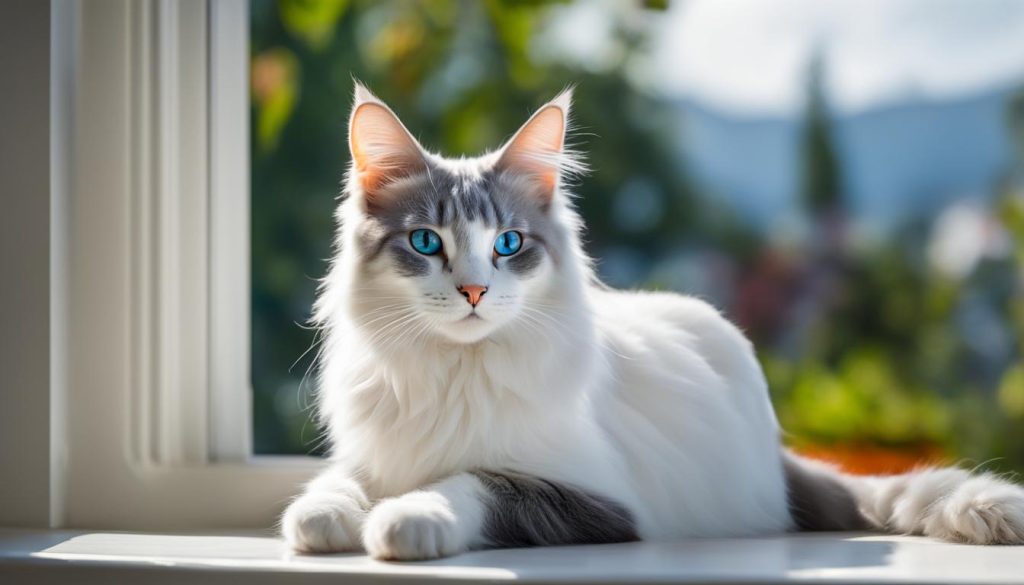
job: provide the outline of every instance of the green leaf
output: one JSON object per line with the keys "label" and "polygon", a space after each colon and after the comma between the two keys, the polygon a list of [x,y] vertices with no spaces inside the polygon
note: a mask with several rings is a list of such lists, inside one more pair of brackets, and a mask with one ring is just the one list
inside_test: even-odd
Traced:
{"label": "green leaf", "polygon": [[1003,411],[1009,416],[1015,418],[1024,418],[1024,363],[1020,363],[1008,369],[1002,378],[997,395],[999,404]]}
{"label": "green leaf", "polygon": [[277,143],[281,132],[288,121],[296,105],[299,91],[298,86],[299,63],[294,54],[284,48],[275,48],[262,53],[253,58],[252,71],[252,93],[256,114],[256,136],[260,149],[265,152],[273,150]]}
{"label": "green leaf", "polygon": [[279,7],[282,23],[289,33],[305,42],[312,49],[318,51],[323,50],[333,38],[337,23],[341,19],[349,5],[349,0],[279,0]]}

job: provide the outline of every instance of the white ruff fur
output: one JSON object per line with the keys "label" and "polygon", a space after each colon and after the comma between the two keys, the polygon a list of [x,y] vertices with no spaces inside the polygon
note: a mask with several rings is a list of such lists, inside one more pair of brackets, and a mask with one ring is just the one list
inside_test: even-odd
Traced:
{"label": "white ruff fur", "polygon": [[[294,548],[311,551],[365,549],[381,558],[432,558],[487,544],[481,533],[487,496],[472,470],[512,471],[570,484],[618,502],[630,512],[642,539],[763,534],[793,529],[777,423],[752,346],[732,324],[705,302],[678,294],[611,291],[597,283],[579,242],[580,220],[557,186],[546,210],[554,227],[546,235],[547,253],[524,278],[511,277],[504,260],[488,256],[497,231],[469,221],[462,242],[477,252],[459,250],[455,232],[435,227],[449,254],[444,268],[435,256],[430,273],[414,278],[399,275],[388,260],[363,261],[358,228],[366,218],[366,199],[359,182],[380,179],[366,170],[377,158],[387,163],[381,172],[420,162],[401,159],[415,151],[397,120],[391,125],[383,106],[361,129],[353,117],[353,153],[371,159],[354,164],[346,199],[339,207],[338,253],[323,287],[315,315],[325,334],[319,385],[319,411],[333,447],[330,470],[311,484],[283,516],[283,533]],[[853,479],[813,464],[809,469],[847,485],[870,525],[975,542],[1024,540],[1024,490],[993,478],[934,472],[890,478]],[[455,162],[422,153],[435,169],[469,180],[499,162],[500,153]],[[477,310],[482,319],[463,319],[470,307],[454,289],[462,282],[488,282],[490,288]],[[543,173],[547,154],[517,153],[534,174]],[[518,135],[532,148],[552,132],[529,134],[532,121],[546,122],[539,113]],[[380,104],[366,93],[357,96],[357,104]],[[358,131],[375,142],[362,148]],[[380,145],[390,140],[404,143],[390,150]],[[552,103],[568,110],[567,97]]]}

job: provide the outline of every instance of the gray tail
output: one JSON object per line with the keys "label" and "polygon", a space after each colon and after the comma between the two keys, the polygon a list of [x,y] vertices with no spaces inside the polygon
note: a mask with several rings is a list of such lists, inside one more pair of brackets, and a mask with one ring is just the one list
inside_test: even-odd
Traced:
{"label": "gray tail", "polygon": [[888,476],[854,476],[842,473],[833,467],[786,451],[783,455],[784,471],[787,483],[790,511],[797,529],[805,531],[883,530],[896,533],[925,535],[951,541],[978,544],[1024,544],[1024,488],[988,473],[974,474],[959,468],[929,468],[905,474]]}

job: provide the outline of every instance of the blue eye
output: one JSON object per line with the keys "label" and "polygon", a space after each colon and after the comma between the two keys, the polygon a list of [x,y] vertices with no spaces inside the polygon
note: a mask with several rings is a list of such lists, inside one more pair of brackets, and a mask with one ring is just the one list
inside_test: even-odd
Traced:
{"label": "blue eye", "polygon": [[501,256],[509,256],[514,254],[519,251],[522,245],[522,236],[520,232],[516,231],[508,231],[499,235],[495,241],[494,248],[495,253]]}
{"label": "blue eye", "polygon": [[438,234],[432,230],[428,229],[418,229],[410,232],[410,242],[413,248],[418,252],[424,255],[433,255],[439,252],[442,246],[441,240]]}

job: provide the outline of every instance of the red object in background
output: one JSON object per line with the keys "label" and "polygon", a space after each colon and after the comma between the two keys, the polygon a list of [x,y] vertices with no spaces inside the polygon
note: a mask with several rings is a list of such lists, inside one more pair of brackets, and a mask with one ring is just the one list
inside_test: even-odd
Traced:
{"label": "red object in background", "polygon": [[736,285],[737,294],[730,312],[742,330],[755,341],[772,337],[791,320],[790,311],[796,300],[800,298],[800,289],[807,272],[799,259],[790,257],[769,248],[762,251],[752,265],[742,271],[742,275]]}
{"label": "red object in background", "polygon": [[949,464],[949,459],[944,450],[937,446],[927,444],[902,447],[888,447],[860,444],[834,444],[832,445],[814,445],[797,447],[793,450],[804,456],[834,464],[845,472],[857,475],[889,475],[909,472],[923,467]]}

